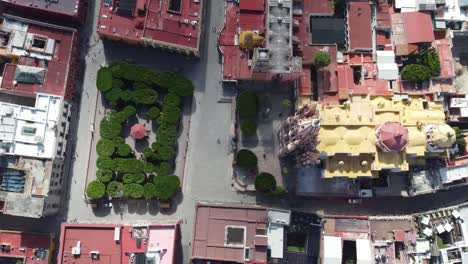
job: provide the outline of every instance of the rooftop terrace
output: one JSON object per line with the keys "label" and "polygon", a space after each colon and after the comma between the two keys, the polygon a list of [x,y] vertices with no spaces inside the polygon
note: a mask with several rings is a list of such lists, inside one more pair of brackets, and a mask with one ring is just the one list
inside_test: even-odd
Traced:
{"label": "rooftop terrace", "polygon": [[55,13],[62,14],[69,16],[78,16],[80,4],[82,2],[85,0],[57,0],[53,1],[45,0],[1,0],[1,1],[14,4],[14,5],[32,8],[38,10]]}
{"label": "rooftop terrace", "polygon": [[26,233],[14,231],[0,230],[0,242],[2,249],[0,252],[0,263],[18,263],[17,260],[24,260],[20,263],[29,264],[45,264],[49,263],[52,248],[53,236],[48,234],[30,233]]}

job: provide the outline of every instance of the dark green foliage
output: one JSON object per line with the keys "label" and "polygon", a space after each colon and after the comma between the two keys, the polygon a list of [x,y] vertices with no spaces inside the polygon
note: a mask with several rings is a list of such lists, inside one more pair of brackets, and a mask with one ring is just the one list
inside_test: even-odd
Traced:
{"label": "dark green foliage", "polygon": [[120,144],[118,147],[117,152],[119,156],[124,157],[128,157],[131,153],[132,155],[132,148],[127,144]]}
{"label": "dark green foliage", "polygon": [[325,51],[319,51],[316,55],[314,60],[314,64],[317,69],[320,68],[322,68],[328,66],[331,62],[331,58],[329,54]]}
{"label": "dark green foliage", "polygon": [[441,69],[439,55],[437,51],[432,50],[424,54],[423,58],[423,62],[430,70],[431,75],[432,77],[436,77],[440,76]]}
{"label": "dark green foliage", "polygon": [[193,95],[193,85],[191,81],[183,76],[172,72],[163,72],[155,75],[153,80],[155,84],[162,88],[167,90],[180,96],[189,96]]}
{"label": "dark green foliage", "polygon": [[96,173],[97,179],[101,182],[106,183],[111,181],[113,177],[113,173],[112,170],[98,170]]}
{"label": "dark green foliage", "polygon": [[109,118],[106,118],[101,121],[100,126],[100,134],[101,138],[107,139],[111,139],[111,140],[116,137],[120,137],[122,126],[120,123],[116,122],[111,122]]}
{"label": "dark green foliage", "polygon": [[129,174],[128,173],[123,175],[122,179],[125,184],[132,183],[136,183],[140,184],[144,182],[146,179],[146,178],[145,174],[141,173]]}
{"label": "dark green foliage", "polygon": [[150,108],[146,113],[146,114],[150,119],[155,120],[159,117],[160,113],[160,109],[157,107],[154,106]]}
{"label": "dark green foliage", "polygon": [[165,145],[158,145],[155,151],[156,159],[163,161],[167,161],[173,158],[174,154],[174,151],[172,147]]}
{"label": "dark green foliage", "polygon": [[114,166],[116,166],[112,169],[120,173],[129,173],[131,174],[136,173],[140,173],[144,172],[144,165],[143,161],[133,158],[116,158],[118,159],[114,159]]}
{"label": "dark green foliage", "polygon": [[256,134],[257,128],[257,124],[255,120],[251,119],[244,119],[246,120],[241,120],[241,125],[240,125],[242,133],[245,135],[252,135]]}
{"label": "dark green foliage", "polygon": [[248,169],[252,169],[257,167],[258,160],[256,154],[251,151],[247,149],[243,149],[239,150],[236,156],[236,161],[238,166]]}
{"label": "dark green foliage", "polygon": [[165,124],[161,124],[158,129],[157,131],[156,142],[158,142],[158,144],[169,145],[173,145],[176,143],[177,135],[177,131],[175,126],[173,125]]}
{"label": "dark green foliage", "polygon": [[107,186],[107,193],[109,197],[114,198],[119,198],[123,196],[123,190],[124,186],[121,182],[115,181],[111,181]]}
{"label": "dark green foliage", "polygon": [[144,186],[144,197],[147,199],[151,199],[155,197],[156,193],[156,186],[152,183],[146,183]]}
{"label": "dark green foliage", "polygon": [[132,91],[128,90],[123,90],[125,91],[122,91],[120,98],[121,101],[127,104],[133,100],[133,95]]}
{"label": "dark green foliage", "polygon": [[410,64],[406,66],[405,66],[401,72],[401,77],[403,80],[407,80],[417,82],[430,79],[431,77],[431,70],[427,67],[422,65],[416,64]]}
{"label": "dark green foliage", "polygon": [[169,163],[165,162],[161,162],[158,167],[157,166],[155,173],[156,171],[157,176],[165,176],[170,174],[172,170],[171,165]]}
{"label": "dark green foliage", "polygon": [[87,194],[88,198],[93,199],[99,199],[103,197],[105,193],[106,188],[104,184],[101,182],[97,181],[93,181],[89,183],[87,187]]}
{"label": "dark green foliage", "polygon": [[240,94],[237,98],[237,111],[241,118],[242,117],[255,117],[257,113],[257,97],[255,93],[250,91],[245,91]]}
{"label": "dark green foliage", "polygon": [[98,169],[105,170],[113,170],[114,168],[114,160],[113,160],[109,157],[98,157],[96,161],[96,165]]}
{"label": "dark green foliage", "polygon": [[181,102],[181,100],[179,96],[177,94],[173,93],[168,93],[164,98],[164,99],[163,103],[164,107],[179,107]]}
{"label": "dark green foliage", "polygon": [[151,89],[151,87],[145,83],[139,82],[135,82],[133,85],[133,89],[136,90],[147,89]]}
{"label": "dark green foliage", "polygon": [[149,147],[146,147],[145,149],[144,147],[143,154],[144,155],[146,159],[153,159],[154,157],[153,149]]}
{"label": "dark green foliage", "polygon": [[135,90],[133,93],[133,99],[132,99],[136,104],[151,105],[155,104],[158,97],[158,93],[154,90],[150,89],[138,89],[140,90]]}
{"label": "dark green foliage", "polygon": [[106,67],[99,69],[97,73],[96,84],[97,87],[99,91],[104,92],[111,90],[113,85],[112,84],[113,80],[112,77],[112,73],[110,69]]}
{"label": "dark green foliage", "polygon": [[176,194],[180,187],[180,180],[177,176],[173,175],[169,175],[167,176],[156,176],[153,180],[156,187],[156,191],[155,196],[159,199],[163,200],[167,200],[171,198]]}
{"label": "dark green foliage", "polygon": [[149,162],[146,162],[145,164],[144,171],[147,173],[151,173],[155,172],[156,168],[155,165]]}
{"label": "dark green foliage", "polygon": [[466,145],[465,136],[462,130],[458,127],[453,127],[454,131],[455,131],[456,139],[456,143],[460,151],[459,151],[462,155],[466,150]]}
{"label": "dark green foliage", "polygon": [[164,111],[160,113],[160,115],[158,119],[158,123],[160,124],[164,123],[175,124],[179,121],[181,115],[181,111],[180,108],[176,107],[169,107],[164,110]]}
{"label": "dark green foliage", "polygon": [[105,98],[111,103],[117,103],[123,96],[123,90],[119,88],[112,88],[112,89],[108,91],[105,95]]}
{"label": "dark green foliage", "polygon": [[114,138],[109,139],[113,141],[115,146],[119,146],[119,145],[123,144],[124,141],[123,138],[119,137],[112,137]]}
{"label": "dark green foliage", "polygon": [[96,151],[99,156],[109,157],[112,156],[115,150],[115,146],[113,141],[111,140],[106,139],[103,139],[99,140],[96,147]]}
{"label": "dark green foliage", "polygon": [[116,79],[115,77],[112,82],[112,88],[115,88],[124,90],[126,87],[125,88],[125,83],[120,79]]}
{"label": "dark green foliage", "polygon": [[259,174],[258,174],[255,179],[255,188],[257,191],[265,193],[269,193],[274,191],[276,187],[276,181],[275,177],[271,174],[269,173],[263,172]]}
{"label": "dark green foliage", "polygon": [[127,119],[131,117],[136,115],[137,111],[135,107],[131,105],[127,105],[127,107],[126,105],[122,111],[125,115]]}
{"label": "dark green foliage", "polygon": [[144,193],[144,189],[142,185],[134,183],[129,183],[131,184],[125,184],[123,194],[124,192],[124,196],[136,199],[141,198],[142,198]]}
{"label": "dark green foliage", "polygon": [[121,124],[126,122],[128,118],[124,112],[112,111],[108,117],[111,122],[119,123]]}

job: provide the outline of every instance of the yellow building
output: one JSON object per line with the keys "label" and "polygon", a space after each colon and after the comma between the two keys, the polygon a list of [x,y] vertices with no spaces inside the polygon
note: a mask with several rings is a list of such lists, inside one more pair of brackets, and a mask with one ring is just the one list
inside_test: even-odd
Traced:
{"label": "yellow building", "polygon": [[[373,97],[366,95],[352,95],[348,101],[343,104],[318,104],[314,107],[318,113],[319,127],[317,135],[311,135],[316,138],[307,149],[308,142],[300,142],[310,130],[301,125],[284,133],[286,140],[283,152],[300,154],[294,151],[312,150],[316,153],[322,153],[321,159],[324,163],[324,178],[339,177],[347,177],[351,178],[364,177],[378,177],[380,170],[409,171],[409,164],[424,164],[427,157],[446,157],[448,149],[455,143],[455,132],[445,122],[445,115],[441,104],[434,102],[429,102],[420,97],[410,97],[406,99],[400,99],[392,96],[384,97]],[[303,119],[296,124],[304,123]],[[289,119],[289,125],[293,122]],[[301,135],[302,131],[306,131]]]}

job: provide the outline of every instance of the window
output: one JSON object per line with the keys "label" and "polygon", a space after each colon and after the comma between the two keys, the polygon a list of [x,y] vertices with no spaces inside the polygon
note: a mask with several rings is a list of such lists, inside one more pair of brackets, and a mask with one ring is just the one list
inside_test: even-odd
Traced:
{"label": "window", "polygon": [[47,40],[45,38],[37,37],[35,36],[33,40],[32,47],[40,49],[44,49],[46,45]]}
{"label": "window", "polygon": [[22,134],[25,135],[35,135],[36,131],[36,128],[32,127],[28,127],[26,126],[22,128]]}
{"label": "window", "polygon": [[245,260],[249,260],[250,258],[250,248],[245,248],[244,251],[244,258]]}
{"label": "window", "polygon": [[267,230],[264,228],[257,228],[256,231],[256,235],[267,235]]}
{"label": "window", "polygon": [[225,244],[226,246],[237,247],[244,247],[245,243],[245,227],[241,226],[226,226],[225,240]]}

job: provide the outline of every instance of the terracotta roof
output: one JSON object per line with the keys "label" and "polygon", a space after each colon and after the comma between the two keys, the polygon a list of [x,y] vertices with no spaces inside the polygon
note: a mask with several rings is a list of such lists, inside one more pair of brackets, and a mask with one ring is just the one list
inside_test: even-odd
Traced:
{"label": "terracotta roof", "polygon": [[[24,257],[24,264],[34,263],[35,264],[44,264],[49,263],[49,257],[51,253],[49,250],[51,249],[53,236],[46,234],[32,233],[9,231],[4,230],[0,232],[0,243],[10,245],[10,251],[0,251],[0,257],[4,257],[8,259],[11,257]],[[37,258],[34,253],[37,250],[44,250],[44,258]],[[5,261],[9,264],[11,262]],[[21,250],[22,247],[25,250]]]}
{"label": "terracotta roof", "polygon": [[431,17],[430,15],[425,13],[419,12],[408,12],[406,13],[402,13],[403,20],[404,24],[404,28],[407,42],[411,44],[416,43],[432,42],[435,39],[433,29]]}
{"label": "terracotta roof", "polygon": [[399,123],[397,122],[386,122],[378,128],[377,132],[378,140],[378,144],[381,149],[385,152],[389,152],[391,151],[396,152],[400,152],[405,148],[408,143],[408,130]]}
{"label": "terracotta roof", "polygon": [[239,2],[240,10],[258,11],[263,12],[265,9],[265,0],[243,0]]}
{"label": "terracotta roof", "polygon": [[301,76],[299,80],[299,85],[298,89],[299,91],[299,95],[311,95],[311,72],[310,68],[303,68],[303,70]]}
{"label": "terracotta roof", "polygon": [[372,47],[371,15],[371,11],[369,2],[356,2],[352,1],[348,3],[348,26],[349,48],[350,50],[371,49]]}

